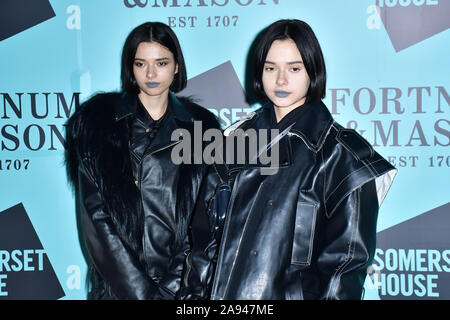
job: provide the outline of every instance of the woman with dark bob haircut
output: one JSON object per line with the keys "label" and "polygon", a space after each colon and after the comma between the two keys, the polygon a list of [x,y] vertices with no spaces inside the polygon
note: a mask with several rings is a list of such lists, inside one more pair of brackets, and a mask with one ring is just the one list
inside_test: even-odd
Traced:
{"label": "woman with dark bob haircut", "polygon": [[259,131],[276,129],[278,133],[269,143],[260,145],[259,155],[269,152],[277,154],[270,166],[261,161],[253,161],[250,152],[245,153],[245,163],[216,164],[214,172],[208,175],[208,183],[201,193],[202,205],[198,205],[193,217],[192,239],[196,240],[187,258],[188,269],[183,279],[181,297],[185,299],[263,299],[361,299],[367,269],[371,264],[376,246],[376,228],[378,211],[397,170],[378,154],[368,142],[357,133],[336,123],[322,100],[325,94],[326,76],[324,59],[316,36],[308,24],[298,20],[280,20],[265,28],[257,38],[254,71],[254,93],[268,103],[225,130],[225,135],[233,139],[238,129],[249,134],[254,130]]}
{"label": "woman with dark bob haircut", "polygon": [[88,253],[89,280],[90,284],[88,298],[93,299],[174,299],[179,289],[185,256],[188,246],[187,227],[205,172],[204,165],[176,164],[171,160],[171,150],[179,141],[171,141],[173,130],[184,129],[193,135],[194,121],[202,121],[202,129],[221,128],[212,113],[188,100],[174,95],[186,86],[186,68],[182,52],[177,37],[167,25],[156,22],[147,22],[135,28],[126,39],[122,54],[122,91],[96,94],[81,105],[68,121],[66,135],[67,146],[66,159],[69,178],[76,191],[81,230]]}

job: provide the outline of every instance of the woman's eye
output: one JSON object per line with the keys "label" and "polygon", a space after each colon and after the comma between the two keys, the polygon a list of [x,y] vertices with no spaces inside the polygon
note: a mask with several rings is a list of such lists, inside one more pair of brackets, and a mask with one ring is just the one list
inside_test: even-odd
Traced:
{"label": "woman's eye", "polygon": [[133,64],[137,67],[142,67],[144,64],[141,62],[136,62]]}
{"label": "woman's eye", "polygon": [[168,65],[168,62],[166,61],[161,61],[163,62],[159,62],[158,65],[160,66],[164,66]]}
{"label": "woman's eye", "polygon": [[274,68],[272,67],[265,67],[264,70],[268,72],[270,72],[274,70]]}
{"label": "woman's eye", "polygon": [[293,72],[298,72],[302,69],[299,67],[292,67],[291,70]]}

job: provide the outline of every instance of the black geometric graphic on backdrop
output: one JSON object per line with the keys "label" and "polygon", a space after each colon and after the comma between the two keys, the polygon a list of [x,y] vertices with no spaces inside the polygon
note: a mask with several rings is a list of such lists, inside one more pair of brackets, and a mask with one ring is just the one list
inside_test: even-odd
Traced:
{"label": "black geometric graphic on backdrop", "polygon": [[0,41],[13,36],[25,30],[35,26],[55,16],[55,12],[51,6],[49,0],[1,0],[0,5]]}
{"label": "black geometric graphic on backdrop", "polygon": [[0,289],[0,299],[11,300],[55,300],[65,296],[65,294],[50,262],[22,203],[0,212],[0,276],[4,276],[0,280],[1,284]]}
{"label": "black geometric graphic on backdrop", "polygon": [[412,2],[407,6],[398,5],[391,7],[385,6],[379,7],[380,15],[393,46],[396,52],[400,51],[450,28],[450,1],[444,0],[438,2],[434,5],[425,5],[417,6]]}
{"label": "black geometric graphic on backdrop", "polygon": [[[388,294],[384,294],[379,290],[380,299],[385,300],[411,300],[424,299],[428,300],[435,299],[450,300],[450,202],[382,231],[377,234],[377,248],[382,249],[385,254],[388,249],[394,250],[394,259],[392,255],[390,260],[399,259],[399,248],[405,253],[410,253],[409,260],[402,259],[409,262],[407,264],[394,261],[389,262],[391,266],[397,264],[408,265],[410,270],[397,268],[397,270],[391,271],[385,269],[380,272],[387,274],[393,274],[390,285],[398,286],[402,284],[397,282],[402,276],[405,279],[404,290],[409,291],[407,296],[400,291],[397,295],[393,296]],[[426,280],[428,276],[433,276],[432,283],[432,290],[435,296],[437,293],[440,297],[431,297],[422,294],[428,289]],[[418,296],[414,291],[422,293]],[[393,290],[397,293],[397,287]],[[410,291],[414,288],[413,292]]]}
{"label": "black geometric graphic on backdrop", "polygon": [[[215,109],[219,111],[223,108],[249,108],[243,88],[230,60],[209,70],[189,79],[187,86],[184,90],[180,91],[177,95],[191,97],[199,104],[204,107],[210,109]],[[243,116],[246,114],[240,114],[237,116]]]}

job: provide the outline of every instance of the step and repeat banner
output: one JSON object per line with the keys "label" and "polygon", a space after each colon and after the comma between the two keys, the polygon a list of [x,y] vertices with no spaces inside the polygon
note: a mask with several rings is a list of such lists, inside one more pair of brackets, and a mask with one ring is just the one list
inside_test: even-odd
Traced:
{"label": "step and repeat banner", "polygon": [[134,27],[146,21],[161,21],[172,27],[178,36],[186,59],[189,85],[181,94],[192,96],[218,116],[224,128],[260,105],[245,97],[249,82],[246,65],[252,59],[250,47],[258,32],[274,21],[283,18],[298,18],[310,24],[321,43],[328,71],[328,83],[325,102],[336,120],[346,127],[356,129],[387,159],[398,168],[398,173],[379,214],[376,256],[366,278],[364,299],[450,299],[450,31],[450,0],[97,0],[1,0],[0,8],[0,299],[86,299],[86,263],[75,210],[75,202],[67,181],[63,159],[64,147],[64,123],[83,101],[98,91],[117,91],[120,87],[120,55],[125,38]]}

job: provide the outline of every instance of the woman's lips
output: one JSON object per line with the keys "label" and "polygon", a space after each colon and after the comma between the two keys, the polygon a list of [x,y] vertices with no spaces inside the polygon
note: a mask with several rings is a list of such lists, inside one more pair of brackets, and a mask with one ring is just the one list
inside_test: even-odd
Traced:
{"label": "woman's lips", "polygon": [[276,94],[274,95],[280,98],[284,98],[290,95],[291,94],[290,92],[282,91],[275,91],[274,93]]}
{"label": "woman's lips", "polygon": [[155,88],[161,84],[158,82],[146,82],[147,87],[151,88]]}

